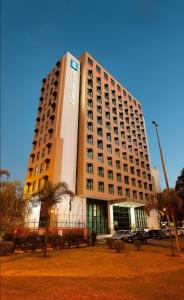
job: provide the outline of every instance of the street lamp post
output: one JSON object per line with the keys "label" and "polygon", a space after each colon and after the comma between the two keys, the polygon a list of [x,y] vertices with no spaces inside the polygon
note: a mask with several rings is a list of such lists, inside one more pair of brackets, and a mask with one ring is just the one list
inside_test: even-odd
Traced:
{"label": "street lamp post", "polygon": [[[169,185],[166,171],[165,164],[162,151],[160,140],[158,132],[158,127],[159,125],[155,122],[157,121],[152,121],[153,125],[155,126],[156,132],[158,143],[159,149],[161,160],[164,176],[165,180],[166,188],[168,191],[169,193]],[[170,243],[171,247],[172,254],[174,257],[174,247],[172,238],[171,233],[170,219],[169,216],[167,209],[166,212],[166,216],[169,228]]]}

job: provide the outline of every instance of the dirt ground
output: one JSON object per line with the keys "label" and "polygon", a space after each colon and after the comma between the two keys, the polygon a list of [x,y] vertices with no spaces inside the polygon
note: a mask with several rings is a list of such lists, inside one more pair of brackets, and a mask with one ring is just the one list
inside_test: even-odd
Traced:
{"label": "dirt ground", "polygon": [[49,253],[49,258],[41,258],[38,253],[18,254],[1,258],[1,300],[36,300],[59,299],[63,300],[67,299],[72,300],[111,299],[115,300],[122,299],[138,299],[142,300],[147,299],[161,299],[184,300],[184,253],[179,254],[176,258],[171,257],[169,249],[147,245],[143,247],[141,251],[135,251],[134,246],[127,243],[125,249],[119,254],[109,249],[104,245],[74,249],[59,250]]}

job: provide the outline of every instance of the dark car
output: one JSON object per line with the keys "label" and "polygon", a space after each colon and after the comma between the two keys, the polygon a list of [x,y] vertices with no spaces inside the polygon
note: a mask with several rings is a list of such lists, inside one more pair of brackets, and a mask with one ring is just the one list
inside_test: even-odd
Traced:
{"label": "dark car", "polygon": [[133,231],[129,237],[127,241],[128,242],[132,243],[136,240],[140,240],[142,243],[147,244],[148,240],[148,234],[146,232],[142,231]]}
{"label": "dark car", "polygon": [[147,232],[149,240],[150,239],[164,239],[166,238],[166,234],[163,230],[157,229],[152,229]]}

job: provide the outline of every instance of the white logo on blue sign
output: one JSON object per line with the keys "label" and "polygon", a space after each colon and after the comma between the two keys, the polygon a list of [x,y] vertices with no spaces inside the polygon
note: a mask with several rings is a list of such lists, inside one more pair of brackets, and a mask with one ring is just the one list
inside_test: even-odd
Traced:
{"label": "white logo on blue sign", "polygon": [[78,65],[75,61],[71,59],[71,67],[75,70],[77,71],[78,69]]}

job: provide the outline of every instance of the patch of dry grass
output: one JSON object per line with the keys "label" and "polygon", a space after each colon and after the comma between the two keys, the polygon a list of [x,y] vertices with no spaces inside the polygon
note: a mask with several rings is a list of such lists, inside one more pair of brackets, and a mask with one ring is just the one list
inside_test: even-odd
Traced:
{"label": "patch of dry grass", "polygon": [[126,244],[125,250],[119,254],[109,249],[104,245],[75,249],[69,249],[51,252],[49,257],[45,259],[38,257],[38,253],[32,254],[18,254],[11,256],[2,258],[2,300],[21,299],[56,299],[86,299],[144,299],[184,299],[184,253],[174,259],[170,255],[170,250],[164,248],[149,246],[144,246],[142,251],[135,251],[133,245]]}

